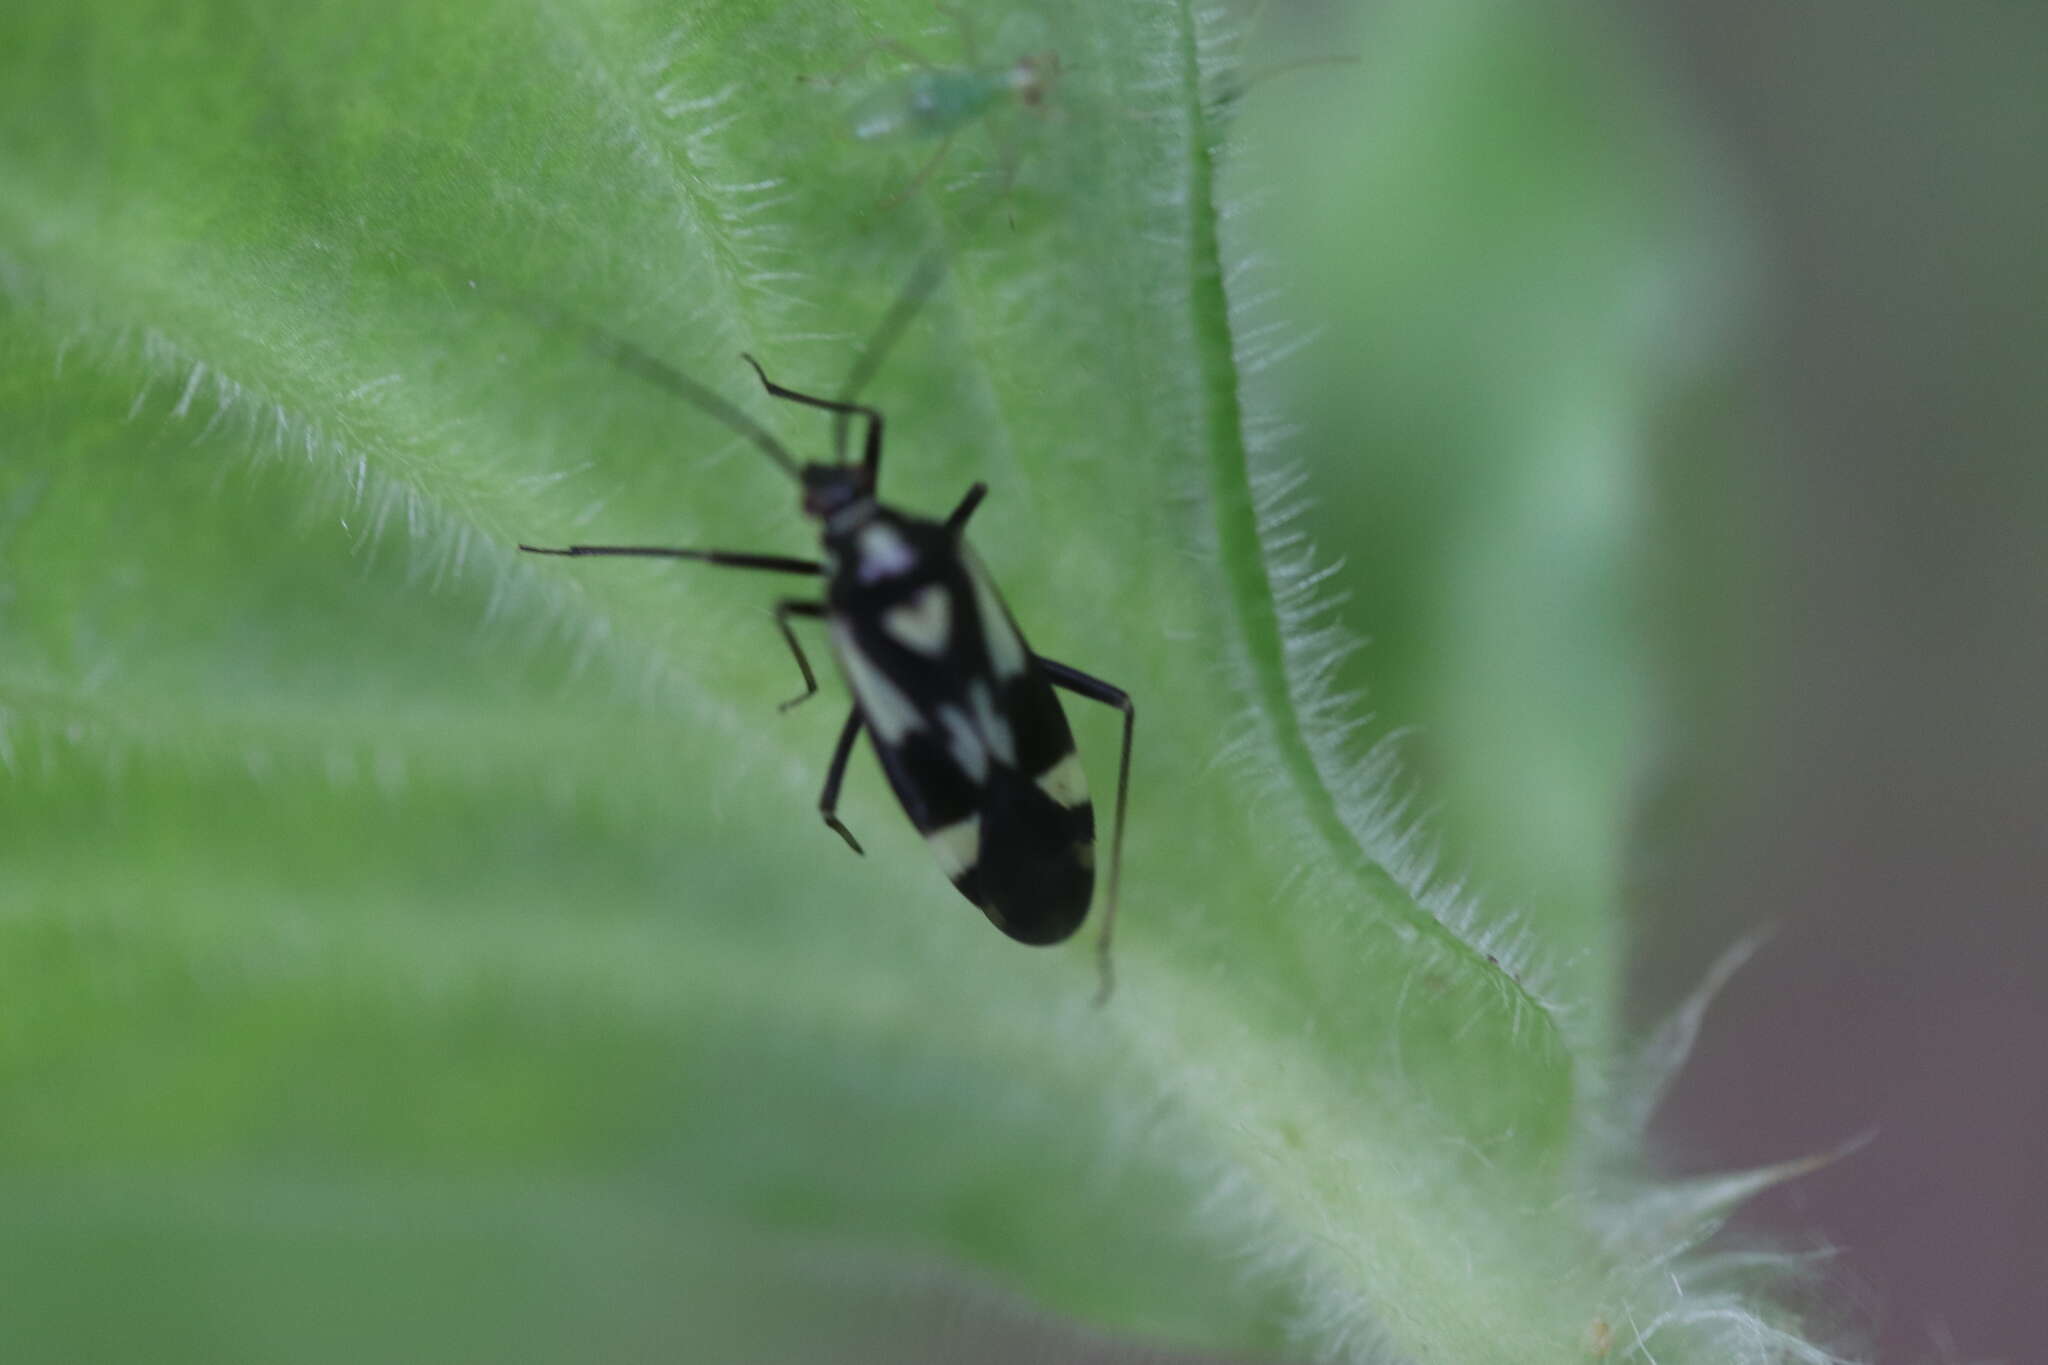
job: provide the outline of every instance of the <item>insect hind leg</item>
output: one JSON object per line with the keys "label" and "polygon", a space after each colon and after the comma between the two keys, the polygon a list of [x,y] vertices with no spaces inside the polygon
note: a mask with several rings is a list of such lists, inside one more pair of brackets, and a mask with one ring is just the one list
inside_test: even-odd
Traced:
{"label": "insect hind leg", "polygon": [[856,854],[865,854],[862,846],[836,815],[838,799],[853,746],[863,727],[863,722],[857,706],[850,710],[834,748],[819,801],[819,809],[826,825],[841,836]]}
{"label": "insect hind leg", "polygon": [[1128,784],[1133,742],[1135,707],[1130,695],[1121,688],[1081,671],[1041,656],[1037,660],[1054,686],[1118,709],[1123,713],[1123,732],[1112,828],[1114,844],[1111,857],[1103,922],[1097,945],[1100,986],[1094,1003],[1099,1006],[1107,1002],[1115,985],[1110,949],[1119,898],[1121,861],[1123,855]]}

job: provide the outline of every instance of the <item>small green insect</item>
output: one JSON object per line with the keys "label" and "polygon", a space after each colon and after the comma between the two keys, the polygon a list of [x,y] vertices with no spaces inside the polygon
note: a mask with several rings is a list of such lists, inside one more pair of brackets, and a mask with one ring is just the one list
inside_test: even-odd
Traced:
{"label": "small green insect", "polygon": [[855,137],[866,141],[906,136],[947,138],[1006,101],[1033,110],[1043,108],[1060,69],[1057,53],[1027,54],[1002,67],[935,67],[921,64],[890,84],[875,89],[855,107],[850,124]]}
{"label": "small green insect", "polygon": [[898,39],[877,39],[853,64],[863,64],[877,49],[891,52],[908,63],[907,68],[858,97],[848,112],[848,129],[861,141],[938,141],[935,148],[910,181],[878,207],[891,208],[919,190],[945,160],[955,137],[964,129],[978,125],[988,129],[1002,166],[1002,190],[1006,194],[1016,179],[1018,153],[999,112],[1010,107],[1041,114],[1047,107],[1060,72],[1060,58],[1052,51],[1031,52],[1004,63],[983,63],[964,12],[951,11],[958,29],[964,64],[938,65]]}

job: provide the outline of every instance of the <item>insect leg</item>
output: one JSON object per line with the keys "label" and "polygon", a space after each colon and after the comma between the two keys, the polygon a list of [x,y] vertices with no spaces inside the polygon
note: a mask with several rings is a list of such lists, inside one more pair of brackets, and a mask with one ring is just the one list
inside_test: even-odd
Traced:
{"label": "insect leg", "polygon": [[938,145],[911,180],[876,206],[876,212],[884,212],[897,206],[916,192],[931,176],[947,155],[954,135],[953,131],[948,131],[941,139]]}
{"label": "insect leg", "polygon": [[[992,118],[985,123],[990,136],[996,147],[1001,168],[1001,184],[995,195],[1008,201],[1013,194],[1018,172],[1018,155],[1015,143],[1006,131],[998,127]],[[1007,205],[1008,226],[1014,231],[1016,226],[1015,219],[1014,200]]]}
{"label": "insect leg", "polygon": [[909,45],[893,38],[881,37],[872,40],[857,50],[855,54],[826,77],[799,77],[808,84],[830,86],[867,64],[877,52],[887,51],[922,69],[931,70],[933,65],[920,53]]}
{"label": "insect leg", "polygon": [[980,59],[973,29],[967,12],[964,8],[939,0],[933,0],[933,8],[954,21],[962,52],[969,66],[980,66]]}
{"label": "insect leg", "polygon": [[827,826],[839,834],[856,854],[864,854],[862,846],[837,817],[836,810],[839,795],[852,749],[863,725],[858,706],[850,710],[834,749],[819,802],[819,809]]}
{"label": "insect leg", "polygon": [[945,524],[948,531],[957,536],[963,530],[966,523],[985,496],[988,490],[985,483],[977,481],[968,491],[947,519]]}
{"label": "insect leg", "polygon": [[823,575],[824,569],[818,562],[790,557],[727,551],[640,546],[575,545],[553,548],[519,544],[518,549],[528,553],[574,557],[649,557],[685,559],[738,568],[806,575]]}
{"label": "insect leg", "polygon": [[772,396],[844,415],[861,415],[868,423],[863,445],[863,464],[871,476],[877,474],[881,455],[884,417],[878,409],[857,403],[823,398],[787,388],[770,380],[760,365],[752,356],[743,353],[743,357],[754,370],[766,389]]}
{"label": "insect leg", "polygon": [[1119,709],[1124,717],[1122,743],[1113,821],[1114,848],[1111,859],[1103,925],[1098,941],[1100,986],[1095,1003],[1105,1003],[1113,988],[1110,948],[1118,897],[1135,714],[1134,704],[1128,693],[1112,684],[1055,661],[1041,657],[1037,660],[1054,686]]}
{"label": "insect leg", "polygon": [[782,599],[775,604],[774,613],[777,626],[796,660],[805,684],[805,692],[780,704],[777,710],[785,712],[815,695],[818,689],[814,673],[800,644],[790,627],[788,617],[795,616],[816,619],[824,618],[825,610],[823,604],[792,599]]}

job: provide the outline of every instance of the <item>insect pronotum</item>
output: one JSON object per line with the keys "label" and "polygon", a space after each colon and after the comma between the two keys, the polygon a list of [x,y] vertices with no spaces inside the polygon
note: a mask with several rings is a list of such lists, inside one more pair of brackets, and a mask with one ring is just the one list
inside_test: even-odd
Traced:
{"label": "insect pronotum", "polygon": [[[818,692],[815,673],[790,623],[793,618],[821,620],[854,699],[828,764],[819,804],[823,820],[858,854],[864,850],[836,814],[839,794],[855,741],[867,732],[895,795],[955,886],[1003,932],[1023,943],[1049,945],[1068,939],[1088,916],[1095,880],[1095,818],[1075,743],[1055,688],[1113,706],[1124,714],[1111,852],[1098,950],[1101,1002],[1111,991],[1110,945],[1117,904],[1135,711],[1124,689],[1032,652],[963,534],[988,489],[977,481],[943,520],[931,520],[880,503],[876,492],[885,425],[881,411],[852,400],[940,271],[933,256],[898,300],[857,362],[844,399],[825,398],[776,384],[750,355],[744,357],[770,396],[835,414],[834,460],[800,463],[774,435],[719,394],[624,341],[581,327],[590,343],[627,369],[693,403],[743,436],[800,485],[802,512],[820,525],[821,560],[740,551],[621,545],[519,546],[536,555],[673,558],[825,580],[824,600],[781,599],[773,616],[802,676],[804,691],[781,705],[786,710]],[[847,461],[845,436],[850,420],[865,423],[859,462]]]}

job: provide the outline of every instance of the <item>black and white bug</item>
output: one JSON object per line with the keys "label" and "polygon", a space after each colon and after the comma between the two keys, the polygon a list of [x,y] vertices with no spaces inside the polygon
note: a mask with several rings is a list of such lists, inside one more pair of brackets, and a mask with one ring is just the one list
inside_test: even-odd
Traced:
{"label": "black and white bug", "polygon": [[[1088,916],[1095,880],[1096,820],[1075,741],[1054,689],[1062,689],[1119,709],[1124,716],[1110,860],[1100,941],[1101,1000],[1111,989],[1109,948],[1117,900],[1134,720],[1132,699],[1121,688],[1032,652],[963,533],[988,489],[977,481],[944,520],[930,520],[885,505],[876,498],[885,419],[873,406],[799,392],[771,381],[752,356],[743,356],[771,396],[837,414],[834,462],[801,464],[769,431],[718,394],[622,340],[589,333],[587,338],[623,366],[688,400],[748,439],[800,485],[802,512],[820,525],[822,560],[732,551],[617,545],[519,546],[535,554],[674,558],[826,580],[823,600],[781,599],[773,614],[803,678],[804,692],[782,704],[785,710],[817,693],[815,674],[790,624],[791,618],[821,619],[854,700],[831,755],[819,803],[824,822],[858,854],[862,847],[837,816],[838,797],[855,740],[866,730],[895,795],[955,886],[1003,932],[1024,944],[1052,945],[1070,937]],[[847,385],[856,391],[909,311],[901,298]],[[859,463],[845,459],[848,418],[866,423]]]}

